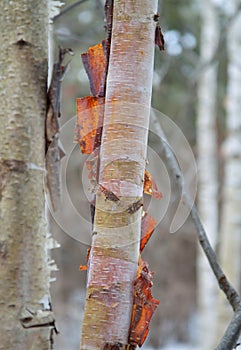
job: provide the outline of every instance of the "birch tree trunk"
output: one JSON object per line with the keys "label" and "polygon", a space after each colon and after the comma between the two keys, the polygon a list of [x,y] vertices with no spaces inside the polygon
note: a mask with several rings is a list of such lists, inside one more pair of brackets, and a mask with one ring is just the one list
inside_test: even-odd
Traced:
{"label": "birch tree trunk", "polygon": [[1,120],[0,137],[0,215],[1,219],[0,230],[0,292],[1,306],[0,349],[7,350],[50,349],[51,345],[50,336],[53,319],[49,304],[49,275],[46,252],[46,228],[44,208],[43,176],[44,172],[45,136],[46,93],[47,71],[47,58],[48,2],[31,0],[17,1],[2,0],[0,6],[0,47],[0,87],[1,103],[0,116]]}
{"label": "birch tree trunk", "polygon": [[[241,11],[238,11],[228,30],[227,42],[228,58],[228,77],[226,113],[227,137],[223,146],[223,150],[225,162],[223,196],[222,200],[223,204],[221,221],[220,242],[220,262],[235,288],[240,291],[241,277],[241,217],[240,213],[241,203],[241,120],[240,116],[241,104],[241,73],[240,66],[241,44]],[[229,305],[224,297],[220,295],[219,312],[218,318],[219,320],[218,339],[222,335],[224,330],[229,322],[231,318],[232,313]]]}
{"label": "birch tree trunk", "polygon": [[[218,201],[217,196],[218,192],[217,159],[216,111],[217,77],[217,68],[215,63],[209,65],[200,77],[198,84],[197,129],[197,139],[199,179],[199,187],[198,206],[203,222],[205,228],[211,243],[214,249],[217,241],[218,219]],[[216,323],[216,317],[214,305],[218,289],[217,284],[203,251],[199,250],[198,259],[198,297],[200,340],[199,338],[201,350],[209,350],[214,347],[215,333],[209,331]],[[202,28],[201,37],[201,52],[200,54],[202,62],[209,62],[212,58],[217,48],[219,37],[218,15],[215,6],[211,0],[204,0],[201,5]]]}
{"label": "birch tree trunk", "polygon": [[81,349],[101,349],[108,344],[122,344],[124,348],[128,343],[128,339],[133,299],[133,284],[137,270],[141,222],[141,209],[131,210],[133,204],[142,201],[144,172],[145,166],[152,83],[154,55],[154,40],[156,24],[153,17],[157,10],[157,0],[138,1],[128,0],[116,0],[114,4],[111,48],[107,82],[106,100],[103,131],[101,144],[99,184],[119,198],[114,200],[102,191],[98,191],[96,198],[96,205],[94,225],[94,232],[90,257],[85,313],[82,328],[82,340]]}

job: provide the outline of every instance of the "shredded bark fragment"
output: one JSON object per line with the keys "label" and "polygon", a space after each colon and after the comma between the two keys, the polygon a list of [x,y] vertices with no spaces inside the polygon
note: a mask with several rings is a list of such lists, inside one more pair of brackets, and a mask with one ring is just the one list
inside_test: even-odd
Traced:
{"label": "shredded bark fragment", "polygon": [[46,180],[46,185],[49,193],[52,206],[53,210],[55,211],[58,209],[59,205],[61,188],[60,177],[60,160],[61,162],[60,154],[58,146],[58,137],[54,137],[53,141],[51,143],[48,148],[48,150],[45,161],[45,165],[47,172],[45,182]]}
{"label": "shredded bark fragment", "polygon": [[103,123],[104,111],[104,107],[105,99],[99,97],[87,96],[89,97],[77,98],[77,124],[76,122],[74,141],[79,143],[82,153],[86,154],[90,154],[96,149],[100,146],[101,138]]}
{"label": "shredded bark fragment", "polygon": [[152,196],[157,199],[161,199],[162,198],[162,194],[158,189],[155,181],[151,175],[147,170],[145,170],[144,181],[144,190],[143,190],[145,194],[148,194]]}
{"label": "shredded bark fragment", "polygon": [[161,51],[165,50],[165,43],[163,34],[160,26],[158,22],[156,25],[155,36],[155,43],[159,48]]}
{"label": "shredded bark fragment", "polygon": [[64,76],[69,66],[69,62],[64,66],[62,65],[65,57],[66,53],[73,55],[72,49],[64,49],[59,46],[59,51],[58,62],[54,63],[51,82],[48,92],[48,103],[46,119],[46,142],[47,140],[46,148],[48,148],[49,143],[51,143],[54,137],[59,131],[59,124],[58,119],[61,115],[60,110],[61,86]]}
{"label": "shredded bark fragment", "polygon": [[51,305],[50,303],[48,308],[46,310],[43,304],[35,303],[28,303],[23,306],[20,312],[19,316],[19,320],[23,328],[29,328],[48,327],[52,327],[57,335],[59,333],[56,327],[55,322],[54,316]]}
{"label": "shredded bark fragment", "polygon": [[79,269],[81,270],[79,271],[84,271],[88,270],[88,265],[90,253],[91,247],[89,247],[87,253],[86,260],[86,264],[84,265],[80,265]]}
{"label": "shredded bark fragment", "polygon": [[106,80],[108,72],[109,62],[110,51],[111,43],[112,30],[113,16],[113,12],[114,0],[106,0],[105,7],[106,24],[105,29],[106,29],[107,37],[106,39],[102,41],[103,46],[105,54],[106,61],[106,65],[105,74],[106,74],[105,79],[104,93],[105,95],[106,85]]}
{"label": "shredded bark fragment", "polygon": [[91,92],[94,97],[104,97],[105,95],[106,68],[107,61],[106,60],[105,50],[103,46],[103,42],[89,48],[87,52],[82,54],[81,56],[83,64],[89,79]]}
{"label": "shredded bark fragment", "polygon": [[48,92],[48,103],[45,124],[46,152],[46,183],[47,187],[50,197],[51,203],[54,211],[56,211],[58,208],[60,200],[60,162],[65,154],[59,143],[59,123],[58,119],[60,115],[61,84],[69,65],[69,61],[65,66],[62,65],[65,57],[66,53],[73,54],[72,49],[63,49],[59,47],[59,54],[58,61],[54,64],[51,83]]}
{"label": "shredded bark fragment", "polygon": [[136,278],[134,282],[134,297],[132,314],[130,330],[129,337],[129,344],[141,347],[143,344],[148,334],[149,330],[149,325],[153,314],[160,302],[152,297],[151,290],[152,284],[153,286],[152,279],[153,273],[149,271],[148,265],[140,256],[137,274]]}
{"label": "shredded bark fragment", "polygon": [[109,59],[110,51],[111,39],[112,31],[113,9],[113,0],[107,0],[105,4],[106,27],[107,36],[105,40],[98,44],[88,49],[87,53],[82,54],[81,56],[84,67],[89,78],[91,92],[94,97],[104,97],[106,88],[106,80],[108,72]]}
{"label": "shredded bark fragment", "polygon": [[111,40],[112,31],[113,13],[113,7],[114,1],[112,0],[106,0],[105,7],[106,24],[105,28],[107,33],[107,40],[110,44]]}
{"label": "shredded bark fragment", "polygon": [[154,15],[153,18],[154,21],[157,22],[159,21],[160,15],[159,13],[158,13]]}
{"label": "shredded bark fragment", "polygon": [[152,234],[153,233],[156,226],[156,221],[152,216],[147,213],[146,212],[142,218],[141,229],[141,235],[140,250],[141,253],[143,249],[144,249]]}
{"label": "shredded bark fragment", "polygon": [[[112,30],[113,10],[113,0],[106,0],[105,6],[106,26],[107,37],[99,44],[92,47],[85,53],[81,55],[82,61],[90,82],[90,88],[93,96],[87,97],[83,99],[77,99],[77,113],[78,117],[75,132],[75,139],[80,145],[82,153],[86,153],[91,154],[93,151],[98,149],[101,143],[103,121],[104,115],[104,109],[106,86],[106,82],[108,70]],[[95,185],[98,183],[99,163],[99,156],[97,153],[94,163],[94,171],[91,163],[88,163],[91,180],[91,183]],[[119,199],[114,193],[105,191],[106,198],[117,202]],[[90,205],[92,225],[93,226],[95,207],[95,197]],[[93,104],[88,106],[88,103]]]}

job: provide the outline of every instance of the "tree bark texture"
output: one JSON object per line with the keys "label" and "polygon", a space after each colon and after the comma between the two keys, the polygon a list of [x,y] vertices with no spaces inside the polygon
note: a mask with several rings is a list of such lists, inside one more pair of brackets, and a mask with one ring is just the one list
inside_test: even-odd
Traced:
{"label": "tree bark texture", "polygon": [[133,204],[142,201],[144,176],[151,97],[154,54],[154,41],[156,24],[153,17],[157,10],[157,0],[138,1],[128,0],[115,0],[114,5],[111,47],[107,83],[105,111],[100,156],[99,184],[108,191],[98,190],[96,198],[96,205],[92,246],[90,254],[85,313],[82,329],[82,340],[81,349],[103,349],[106,343],[127,345],[133,301],[133,284],[137,270],[141,223],[141,209],[133,210]]}
{"label": "tree bark texture", "polygon": [[20,349],[51,349],[50,335],[53,319],[49,304],[49,268],[47,264],[46,243],[46,227],[44,207],[43,177],[44,173],[46,90],[48,65],[47,60],[48,1],[19,0],[2,0],[0,4],[0,47],[0,93],[1,103],[0,116],[1,120],[0,137],[0,258],[1,263],[0,276],[1,319],[0,334],[0,349]]}
{"label": "tree bark texture", "polygon": [[[241,241],[241,218],[240,214],[241,202],[241,121],[240,117],[241,103],[241,92],[240,88],[241,84],[240,58],[241,52],[241,12],[239,11],[232,22],[228,30],[227,42],[228,58],[228,75],[226,116],[227,136],[223,146],[223,152],[225,161],[224,176],[223,201],[220,235],[220,261],[225,271],[236,289],[240,291],[241,279],[241,261],[240,257]],[[230,320],[232,314],[229,306],[226,300],[220,295],[219,313],[218,317],[219,321],[219,325],[218,336],[220,337]]]}
{"label": "tree bark texture", "polygon": [[[215,249],[217,239],[218,223],[218,179],[217,142],[216,119],[217,79],[217,67],[215,62],[206,67],[198,82],[197,130],[198,167],[199,185],[198,208],[206,231],[213,248]],[[218,287],[208,262],[204,253],[200,250],[198,256],[198,296],[200,340],[201,349],[206,350],[213,348],[215,337],[215,332],[210,332],[210,327],[216,324],[216,314],[213,306],[218,292]],[[202,29],[201,36],[201,59],[203,63],[211,61],[217,48],[219,39],[219,26],[217,9],[211,0],[204,0],[201,6]]]}

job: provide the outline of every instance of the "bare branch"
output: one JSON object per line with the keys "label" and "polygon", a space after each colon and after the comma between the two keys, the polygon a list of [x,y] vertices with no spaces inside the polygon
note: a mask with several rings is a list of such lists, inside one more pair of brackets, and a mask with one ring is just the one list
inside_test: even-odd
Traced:
{"label": "bare branch", "polygon": [[[227,278],[218,262],[217,257],[209,241],[206,233],[201,221],[195,204],[193,205],[188,194],[184,192],[183,196],[186,206],[189,208],[192,219],[195,225],[200,244],[208,260],[211,268],[216,278],[220,288],[226,296],[235,313],[227,329],[216,350],[225,350],[234,348],[236,344],[241,331],[241,300],[239,295]],[[155,129],[160,137],[162,149],[162,153],[164,156],[170,170],[172,178],[175,179],[177,185],[182,191],[183,187],[183,177],[176,158],[166,140],[164,133],[154,113],[152,115]]]}
{"label": "bare branch", "polygon": [[[214,274],[218,282],[220,288],[224,293],[233,309],[235,311],[241,306],[241,302],[240,298],[238,294],[234,288],[228,280],[223,271],[217,260],[217,257],[209,241],[203,226],[200,219],[196,206],[194,204],[191,209],[188,196],[186,195],[185,197],[187,204],[191,210],[191,216],[195,225],[200,243],[208,260]],[[240,322],[241,325],[241,319]]]}
{"label": "bare branch", "polygon": [[216,349],[217,350],[219,350],[236,349],[239,344],[237,344],[237,341],[239,337],[241,330],[241,307],[239,307],[234,314],[234,315],[230,323],[225,332],[225,333]]}
{"label": "bare branch", "polygon": [[[53,18],[53,21],[55,21],[57,20],[68,12],[72,10],[76,7],[87,1],[88,0],[79,0],[72,4],[66,7],[66,8]],[[96,0],[96,8],[99,13],[101,18],[104,19],[104,14],[102,10],[103,6],[101,2],[101,0]]]}
{"label": "bare branch", "polygon": [[88,0],[82,0],[78,1],[66,7],[66,8],[53,18],[53,21],[56,21],[57,20],[71,10],[78,6],[87,1]]}

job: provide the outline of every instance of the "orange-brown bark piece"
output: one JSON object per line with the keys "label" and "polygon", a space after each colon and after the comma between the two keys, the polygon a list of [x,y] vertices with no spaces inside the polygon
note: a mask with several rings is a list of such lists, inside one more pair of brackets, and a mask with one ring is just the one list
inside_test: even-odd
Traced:
{"label": "orange-brown bark piece", "polygon": [[150,238],[156,226],[156,222],[154,218],[150,215],[147,213],[146,212],[142,218],[141,227],[141,234],[140,249],[140,253],[143,250]]}
{"label": "orange-brown bark piece", "polygon": [[80,271],[84,271],[88,270],[88,264],[84,265],[80,265],[79,269]]}
{"label": "orange-brown bark piece", "polygon": [[143,344],[148,334],[149,330],[149,325],[154,312],[159,304],[158,300],[153,298],[151,292],[151,288],[153,284],[152,279],[153,273],[149,271],[147,263],[140,257],[138,269],[136,278],[134,284],[134,298],[132,314],[131,324],[129,336],[129,344],[132,345],[141,347]]}
{"label": "orange-brown bark piece", "polygon": [[79,271],[84,271],[88,269],[88,264],[90,253],[91,247],[90,247],[87,252],[86,260],[86,264],[84,265],[80,265],[79,269],[81,270]]}
{"label": "orange-brown bark piece", "polygon": [[87,52],[81,55],[82,61],[90,82],[90,86],[91,92],[94,97],[105,97],[105,86],[107,67],[107,62],[105,50],[105,41],[102,42],[96,45],[89,48]]}
{"label": "orange-brown bark piece", "polygon": [[77,122],[75,130],[75,136],[74,140],[79,143],[82,153],[91,154],[96,148],[100,146],[102,128],[103,124],[104,106],[104,98],[88,96],[89,97],[77,98]]}
{"label": "orange-brown bark piece", "polygon": [[84,66],[89,79],[91,92],[93,96],[90,96],[81,98],[77,98],[77,123],[75,131],[75,139],[80,145],[82,153],[91,154],[94,150],[100,146],[104,112],[104,101],[106,80],[108,65],[108,53],[106,47],[107,43],[104,39],[103,42],[89,48],[87,52],[81,55]]}
{"label": "orange-brown bark piece", "polygon": [[152,196],[157,199],[161,199],[162,198],[162,194],[158,189],[155,181],[151,175],[147,170],[145,170],[144,183],[144,188],[143,192]]}

